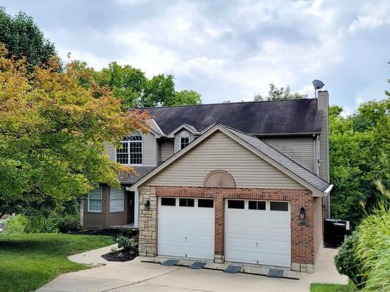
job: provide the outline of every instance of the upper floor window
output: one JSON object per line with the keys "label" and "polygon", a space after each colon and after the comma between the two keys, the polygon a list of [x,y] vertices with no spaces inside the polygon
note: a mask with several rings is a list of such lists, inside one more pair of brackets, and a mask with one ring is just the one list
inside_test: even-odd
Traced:
{"label": "upper floor window", "polygon": [[190,137],[188,132],[184,131],[183,130],[180,134],[180,149],[182,149],[187,146],[190,142]]}
{"label": "upper floor window", "polygon": [[102,188],[100,187],[91,192],[88,196],[88,212],[102,212]]}
{"label": "upper floor window", "polygon": [[138,165],[142,164],[142,138],[141,134],[137,131],[138,132],[134,132],[131,136],[127,137],[125,137],[121,143],[122,147],[116,150],[116,160],[118,163],[125,164],[134,164]]}

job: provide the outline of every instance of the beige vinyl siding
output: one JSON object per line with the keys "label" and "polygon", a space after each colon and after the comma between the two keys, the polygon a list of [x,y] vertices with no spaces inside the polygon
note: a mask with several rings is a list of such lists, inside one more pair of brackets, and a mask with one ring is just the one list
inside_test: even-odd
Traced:
{"label": "beige vinyl siding", "polygon": [[224,170],[230,173],[234,178],[238,188],[252,187],[265,188],[285,188],[302,189],[302,186],[236,142],[220,132],[217,132],[162,171],[150,180],[145,183],[145,185],[158,186],[203,186],[203,182],[208,173],[214,170]]}
{"label": "beige vinyl siding", "polygon": [[[151,134],[142,134],[143,159],[143,161],[142,165],[147,166],[156,166],[157,164],[157,149],[158,151],[156,138]],[[116,161],[116,150],[114,146],[108,143],[104,143],[105,147],[108,155],[109,155],[110,160],[115,161]]]}
{"label": "beige vinyl siding", "polygon": [[143,161],[142,165],[147,166],[156,166],[157,164],[157,142],[155,136],[152,134],[142,134],[143,142]]}
{"label": "beige vinyl siding", "polygon": [[165,141],[160,144],[161,155],[160,157],[161,161],[165,161],[174,154],[174,142],[170,141]]}
{"label": "beige vinyl siding", "polygon": [[302,165],[309,170],[313,172],[315,171],[315,140],[311,137],[273,137],[271,138],[262,138],[261,140],[265,142],[271,146]]}
{"label": "beige vinyl siding", "polygon": [[190,132],[184,129],[175,134],[174,139],[174,151],[175,153],[181,150],[181,138],[180,134],[183,132],[187,132],[189,135],[190,144],[194,139],[194,135]]}
{"label": "beige vinyl siding", "polygon": [[105,148],[107,153],[109,156],[110,160],[115,161],[116,161],[116,150],[114,146],[108,143],[104,143]]}

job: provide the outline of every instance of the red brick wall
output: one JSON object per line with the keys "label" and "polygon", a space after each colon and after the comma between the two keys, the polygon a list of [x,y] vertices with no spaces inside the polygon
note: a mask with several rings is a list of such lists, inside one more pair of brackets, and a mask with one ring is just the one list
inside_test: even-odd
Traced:
{"label": "red brick wall", "polygon": [[314,235],[314,259],[316,259],[321,245],[322,244],[323,232],[323,221],[322,202],[322,198],[318,197],[316,197],[313,202],[314,216],[313,223],[314,231],[313,229]]}
{"label": "red brick wall", "polygon": [[[313,199],[312,194],[309,190],[299,189],[260,189],[246,188],[238,189],[216,188],[188,187],[155,187],[155,193],[157,197],[176,197],[213,198],[215,201],[215,255],[224,255],[224,199],[256,199],[289,201],[291,205],[291,262],[302,264],[314,264],[315,256],[314,240],[313,207]],[[297,225],[299,212],[301,207],[304,207],[306,212],[306,219],[309,224],[303,225]]]}

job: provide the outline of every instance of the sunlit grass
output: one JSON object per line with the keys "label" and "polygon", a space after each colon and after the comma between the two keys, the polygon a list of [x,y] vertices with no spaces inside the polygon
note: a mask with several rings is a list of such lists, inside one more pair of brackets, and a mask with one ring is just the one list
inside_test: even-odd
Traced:
{"label": "sunlit grass", "polygon": [[348,285],[335,284],[331,284],[315,283],[311,284],[310,291],[313,292],[355,292],[359,291],[351,281],[349,281]]}
{"label": "sunlit grass", "polygon": [[106,236],[72,235],[58,234],[25,234],[27,235],[9,236],[0,235],[0,291],[34,291],[59,275],[65,273],[88,268],[87,266],[71,262],[67,258],[67,256],[78,253],[106,246],[113,244],[113,238]]}

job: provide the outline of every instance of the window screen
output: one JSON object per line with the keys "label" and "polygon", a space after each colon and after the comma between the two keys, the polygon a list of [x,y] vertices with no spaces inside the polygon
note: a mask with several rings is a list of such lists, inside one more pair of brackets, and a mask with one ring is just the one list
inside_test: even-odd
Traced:
{"label": "window screen", "polygon": [[125,164],[142,164],[142,138],[141,134],[137,131],[132,134],[132,135],[128,137],[124,137],[122,142],[121,143],[121,148],[117,149],[116,152],[116,160],[118,163]]}
{"label": "window screen", "polygon": [[190,142],[188,137],[181,137],[180,141],[181,145],[181,148],[179,149],[182,149],[186,147],[189,143]]}
{"label": "window screen", "polygon": [[99,187],[91,192],[88,196],[88,211],[91,212],[102,212],[102,191],[101,187]]}
{"label": "window screen", "polygon": [[110,190],[110,212],[123,212],[124,210],[124,193],[122,189],[118,189],[111,187]]}

